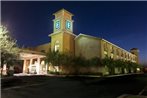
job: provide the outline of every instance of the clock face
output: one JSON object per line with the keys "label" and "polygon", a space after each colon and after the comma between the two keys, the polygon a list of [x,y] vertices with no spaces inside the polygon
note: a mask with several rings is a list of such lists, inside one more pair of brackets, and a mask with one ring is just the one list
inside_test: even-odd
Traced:
{"label": "clock face", "polygon": [[60,29],[60,20],[57,20],[55,23],[55,29]]}
{"label": "clock face", "polygon": [[71,22],[67,20],[66,21],[66,29],[71,30]]}

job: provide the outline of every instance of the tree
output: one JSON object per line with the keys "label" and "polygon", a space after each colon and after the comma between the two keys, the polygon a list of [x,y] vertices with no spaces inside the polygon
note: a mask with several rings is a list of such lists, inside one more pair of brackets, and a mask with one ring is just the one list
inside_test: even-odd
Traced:
{"label": "tree", "polygon": [[49,51],[46,55],[46,63],[49,63],[47,64],[51,63],[51,64],[54,68],[56,73],[57,71],[58,70],[54,67],[56,66],[60,67],[62,64],[67,63],[65,61],[66,59],[64,54],[59,53],[59,51]]}
{"label": "tree", "polygon": [[124,69],[126,68],[126,65],[124,61],[120,59],[116,60],[115,61],[115,67],[119,68],[120,70],[121,68],[121,73],[124,74],[125,73]]}
{"label": "tree", "polygon": [[[14,62],[18,57],[19,52],[19,48],[17,47],[16,40],[12,39],[12,37],[10,37],[9,30],[8,32],[7,28],[1,25],[0,26],[0,44],[1,50],[0,48],[1,56],[1,69],[2,67],[3,69],[3,65],[6,64],[9,66],[13,66]],[[0,70],[2,71],[4,69]]]}
{"label": "tree", "polygon": [[89,60],[89,65],[92,66],[102,66],[102,60],[100,58],[96,57],[92,58]]}
{"label": "tree", "polygon": [[115,63],[114,65],[115,61],[113,59],[106,57],[108,58],[104,58],[103,61],[102,59],[103,65],[108,67],[109,72],[111,75],[115,73]]}

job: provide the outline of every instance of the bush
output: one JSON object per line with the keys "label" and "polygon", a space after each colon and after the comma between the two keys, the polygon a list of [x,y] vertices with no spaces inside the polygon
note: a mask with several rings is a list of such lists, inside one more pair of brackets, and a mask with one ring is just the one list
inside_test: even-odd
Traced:
{"label": "bush", "polygon": [[[119,60],[114,60],[110,58],[101,59],[97,57],[95,57],[91,59],[88,60],[81,56],[78,56],[78,57],[70,55],[67,53],[52,52],[47,54],[47,60],[46,58],[47,63],[52,63],[53,66],[58,66],[63,69],[62,70],[61,74],[98,74],[90,70],[92,67],[96,68],[100,67],[105,66],[108,68],[110,74],[116,74],[115,72],[115,68],[117,68],[121,69],[121,73],[125,73],[124,69],[126,69],[128,74],[129,73],[131,72],[131,68],[132,70],[133,68],[135,73],[137,67],[141,67],[139,66],[141,65],[127,61]],[[48,72],[54,74],[59,74],[59,72]],[[89,72],[84,70],[89,69]],[[85,68],[87,69],[84,69],[83,68],[83,67]],[[100,72],[99,74],[101,74]],[[81,70],[82,69],[82,72]]]}
{"label": "bush", "polygon": [[14,72],[13,70],[8,70],[7,75],[9,76],[13,76]]}

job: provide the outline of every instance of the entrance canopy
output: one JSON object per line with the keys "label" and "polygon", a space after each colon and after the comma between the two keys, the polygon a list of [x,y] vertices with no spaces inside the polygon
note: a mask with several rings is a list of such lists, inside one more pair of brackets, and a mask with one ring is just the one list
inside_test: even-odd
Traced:
{"label": "entrance canopy", "polygon": [[20,55],[20,59],[24,61],[23,68],[23,73],[32,73],[41,74],[45,72],[46,74],[47,72],[47,65],[45,65],[44,60],[45,56],[46,57],[44,53],[34,51],[28,50],[23,50],[25,49],[21,50]]}
{"label": "entrance canopy", "polygon": [[20,58],[21,60],[28,59],[42,58],[45,58],[46,57],[44,53],[35,51],[27,50],[21,50],[20,54]]}

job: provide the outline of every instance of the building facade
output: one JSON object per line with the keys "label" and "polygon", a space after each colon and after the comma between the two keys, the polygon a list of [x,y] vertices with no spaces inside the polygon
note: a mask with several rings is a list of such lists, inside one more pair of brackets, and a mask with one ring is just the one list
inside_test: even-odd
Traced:
{"label": "building facade", "polygon": [[[106,57],[110,57],[115,60],[117,59],[121,59],[126,61],[130,61],[135,63],[139,63],[139,52],[137,48],[132,48],[130,51],[130,52],[108,41],[102,38],[100,38],[84,34],[75,35],[73,31],[73,23],[74,21],[72,19],[73,14],[64,9],[62,9],[53,14],[55,17],[55,19],[53,19],[53,31],[50,35],[49,33],[49,37],[51,37],[51,41],[52,42],[41,45],[38,46],[33,48],[32,50],[45,53],[52,51],[58,51],[62,53],[67,52],[68,52],[75,56],[82,56],[86,58],[86,59],[90,59],[96,57],[98,57],[102,59]],[[38,63],[39,64],[41,64],[40,59]]]}

